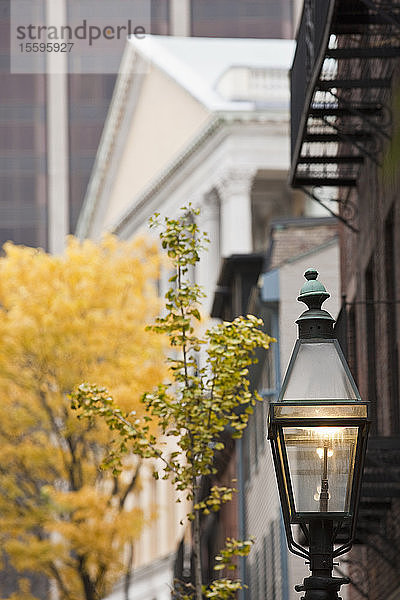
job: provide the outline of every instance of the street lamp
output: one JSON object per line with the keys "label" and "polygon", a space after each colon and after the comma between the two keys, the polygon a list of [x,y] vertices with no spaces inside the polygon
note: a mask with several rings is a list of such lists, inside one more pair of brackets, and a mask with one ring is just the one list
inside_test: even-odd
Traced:
{"label": "street lamp", "polygon": [[[298,319],[299,338],[296,342],[278,401],[270,406],[268,435],[271,444],[289,550],[309,560],[311,576],[305,579],[302,586],[296,586],[296,591],[305,591],[305,600],[336,600],[342,584],[350,582],[347,578],[332,577],[334,558],[348,551],[353,543],[368,432],[368,403],[362,401],[346,361],[333,331],[334,318],[320,306],[329,296],[325,288],[317,279],[318,273],[312,268],[304,273],[307,280],[297,298],[309,307]],[[300,528],[305,539],[304,546],[294,540],[292,528],[295,524]]]}

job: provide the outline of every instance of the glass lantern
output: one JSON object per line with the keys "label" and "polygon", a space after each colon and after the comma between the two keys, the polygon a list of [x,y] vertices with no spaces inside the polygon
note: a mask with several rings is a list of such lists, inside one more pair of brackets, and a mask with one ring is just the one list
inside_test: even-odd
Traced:
{"label": "glass lantern", "polygon": [[333,336],[333,318],[321,308],[322,303],[329,295],[322,284],[316,280],[317,272],[309,269],[306,273],[307,282],[302,288],[299,299],[307,304],[308,310],[298,319],[299,333],[278,401],[270,405],[269,432],[288,542],[290,550],[308,558],[309,552],[294,542],[291,527],[298,523],[308,537],[307,525],[315,521],[330,521],[332,531],[338,532],[345,525],[347,536],[339,549],[334,552],[336,556],[348,550],[353,539],[368,432],[368,403],[362,401],[338,342]]}

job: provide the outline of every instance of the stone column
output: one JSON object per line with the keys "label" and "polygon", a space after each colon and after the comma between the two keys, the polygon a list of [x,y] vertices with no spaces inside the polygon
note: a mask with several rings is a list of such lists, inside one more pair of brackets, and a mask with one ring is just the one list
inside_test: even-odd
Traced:
{"label": "stone column", "polygon": [[[66,236],[69,232],[69,177],[68,172],[69,168],[68,129],[68,88],[67,75],[68,69],[67,54],[58,52],[51,52],[46,55],[47,59],[47,131],[48,149],[47,153],[48,161],[48,244],[50,253],[63,254]],[[66,5],[65,0],[47,0],[46,8],[47,24],[51,26],[60,26],[66,24]]]}
{"label": "stone column", "polygon": [[170,34],[174,36],[186,36],[186,37],[191,35],[190,10],[190,0],[170,0]]}
{"label": "stone column", "polygon": [[224,258],[233,254],[249,253],[253,250],[252,233],[251,190],[252,184],[256,171],[253,169],[232,169],[224,174],[217,187],[221,202],[221,253]]}
{"label": "stone column", "polygon": [[221,260],[220,221],[220,201],[217,192],[213,189],[204,196],[200,204],[201,211],[199,217],[199,226],[201,230],[206,232],[210,240],[207,251],[201,252],[201,259],[197,267],[196,278],[196,282],[202,286],[207,295],[203,305],[205,312],[209,313],[211,309],[212,303],[220,268]]}

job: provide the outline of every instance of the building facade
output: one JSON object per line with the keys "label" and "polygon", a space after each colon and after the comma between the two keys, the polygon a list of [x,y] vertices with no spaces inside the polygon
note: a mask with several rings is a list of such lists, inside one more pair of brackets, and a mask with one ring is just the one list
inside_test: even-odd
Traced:
{"label": "building facade", "polygon": [[265,250],[269,224],[274,215],[301,215],[305,209],[302,195],[290,192],[287,185],[288,137],[288,103],[287,66],[291,59],[292,42],[282,40],[235,40],[192,38],[173,39],[149,36],[144,43],[129,42],[124,58],[134,70],[138,61],[151,60],[149,71],[140,81],[136,78],[130,85],[129,75],[120,77],[77,228],[78,236],[99,238],[104,230],[112,231],[125,239],[146,228],[150,216],[156,211],[170,215],[189,202],[201,208],[201,225],[210,235],[212,243],[199,268],[195,281],[205,286],[208,297],[206,311],[210,309],[221,258],[236,253]]}
{"label": "building facade", "polygon": [[343,2],[334,0],[327,2],[306,2],[299,31],[297,51],[292,73],[292,153],[291,180],[293,185],[307,187],[308,192],[318,196],[313,186],[325,187],[337,199],[339,218],[342,222],[340,235],[342,307],[337,326],[338,336],[345,351],[363,399],[370,401],[371,429],[362,489],[356,543],[343,562],[348,563],[351,580],[349,591],[351,600],[371,599],[378,600],[400,598],[400,480],[399,473],[400,443],[399,357],[400,257],[399,243],[400,209],[399,201],[400,117],[399,93],[400,87],[400,2],[361,1]]}
{"label": "building facade", "polygon": [[273,219],[268,237],[270,244],[268,250],[260,254],[236,255],[224,260],[212,309],[212,316],[230,320],[241,314],[255,314],[263,319],[265,330],[277,340],[267,352],[260,353],[258,362],[251,370],[252,385],[260,394],[263,400],[256,405],[243,438],[237,442],[235,459],[242,484],[238,490],[240,507],[239,516],[239,535],[244,538],[254,537],[254,546],[248,558],[242,565],[242,576],[248,587],[242,594],[245,600],[293,600],[298,597],[293,587],[307,575],[307,568],[303,561],[288,553],[270,446],[267,440],[267,424],[269,403],[278,399],[282,377],[286,370],[297,335],[296,321],[302,308],[296,301],[304,272],[312,265],[316,268],[331,294],[329,310],[335,316],[340,308],[339,285],[339,252],[336,220],[331,217],[297,218]]}
{"label": "building facade", "polygon": [[[89,74],[69,73],[67,62],[64,74],[14,74],[10,72],[10,0],[0,0],[1,55],[0,70],[2,85],[0,127],[0,197],[1,203],[0,246],[8,240],[57,252],[63,250],[65,234],[74,233],[116,81],[116,74]],[[201,2],[194,0],[149,0],[151,21],[149,33],[175,36],[254,37],[292,38],[300,2],[267,0]],[[68,19],[68,0],[42,0],[43,23],[56,19]]]}

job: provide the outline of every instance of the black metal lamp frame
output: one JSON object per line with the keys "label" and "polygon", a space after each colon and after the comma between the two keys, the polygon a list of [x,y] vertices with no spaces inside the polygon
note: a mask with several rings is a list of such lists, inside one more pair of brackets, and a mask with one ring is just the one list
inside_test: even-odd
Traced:
{"label": "black metal lamp frame", "polygon": [[[339,598],[337,594],[341,585],[349,581],[345,578],[332,578],[333,563],[335,558],[349,551],[354,541],[362,477],[368,433],[369,423],[367,419],[353,418],[339,419],[310,419],[288,418],[278,419],[273,415],[275,406],[282,406],[283,402],[271,404],[270,410],[269,437],[271,443],[281,505],[289,551],[309,561],[312,576],[304,580],[303,586],[296,586],[296,591],[306,591],[305,600],[335,600]],[[354,459],[354,470],[348,512],[296,512],[293,492],[282,426],[289,427],[353,427],[358,429],[357,440]],[[293,538],[292,525],[299,525],[305,537],[309,549],[297,543]],[[335,542],[344,525],[348,526],[349,535],[339,547],[335,549]],[[299,406],[300,402],[292,403],[285,402],[285,407],[289,404]],[[361,403],[357,402],[353,404],[359,407]],[[329,405],[342,404],[329,402]],[[346,403],[347,407],[354,403]]]}
{"label": "black metal lamp frame", "polygon": [[[325,288],[317,279],[317,273],[313,268],[305,272],[307,283],[303,286],[298,299],[306,304],[308,308],[298,319],[299,335],[284,381],[279,401],[270,405],[268,434],[271,444],[288,547],[291,552],[309,561],[311,576],[305,579],[303,585],[295,587],[296,591],[306,591],[302,600],[340,600],[338,595],[341,585],[350,582],[347,578],[332,577],[334,559],[350,550],[354,540],[364,463],[369,429],[368,410],[368,403],[362,401],[345,359],[333,332],[334,318],[320,307],[329,296]],[[296,512],[288,460],[283,432],[283,427],[348,427],[357,428],[358,432],[354,457],[354,467],[346,512],[330,512],[322,510],[314,512]],[[301,344],[306,343],[310,344],[323,342],[333,343],[354,394],[351,399],[285,400],[285,394]],[[280,416],[274,407],[334,407],[339,405],[348,407],[365,407],[364,411],[353,411],[343,411],[343,416],[334,417],[326,414],[313,419],[305,409],[303,417],[298,411],[296,416],[287,413]],[[292,530],[293,525],[298,525],[301,529],[308,545],[308,549],[294,540]],[[336,541],[344,526],[348,526],[348,535],[339,547],[335,548]]]}
{"label": "black metal lamp frame", "polygon": [[[292,534],[291,525],[298,524],[301,528],[309,545],[310,543],[310,535],[307,524],[317,521],[331,521],[334,525],[332,532],[334,542],[340,530],[344,524],[349,525],[349,535],[347,540],[333,552],[333,557],[340,556],[349,550],[354,540],[356,522],[359,500],[369,422],[365,419],[354,418],[340,419],[278,419],[272,415],[275,406],[282,406],[282,403],[272,403],[271,407],[269,432],[281,504],[289,548],[295,554],[310,560],[310,552],[295,542]],[[353,427],[358,429],[357,442],[354,460],[355,466],[348,512],[295,512],[294,496],[292,487],[286,450],[283,439],[282,427]],[[285,402],[285,406],[292,404],[299,407],[299,402],[293,403]],[[361,406],[358,401],[355,406]]]}

